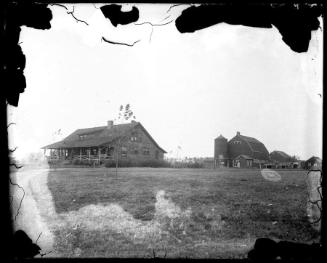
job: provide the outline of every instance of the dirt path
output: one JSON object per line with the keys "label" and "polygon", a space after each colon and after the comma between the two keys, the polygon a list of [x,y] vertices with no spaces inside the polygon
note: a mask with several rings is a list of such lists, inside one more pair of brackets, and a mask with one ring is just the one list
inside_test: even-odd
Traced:
{"label": "dirt path", "polygon": [[14,226],[15,230],[21,229],[24,230],[34,243],[38,244],[42,250],[42,254],[47,253],[46,256],[51,257],[55,257],[59,255],[54,250],[54,236],[52,231],[51,222],[57,221],[57,217],[54,208],[51,194],[47,186],[47,181],[48,169],[35,169],[33,170],[22,170],[11,174],[11,181],[19,185],[20,187],[15,185],[11,187],[11,192],[13,197],[12,202],[12,215],[14,222]]}

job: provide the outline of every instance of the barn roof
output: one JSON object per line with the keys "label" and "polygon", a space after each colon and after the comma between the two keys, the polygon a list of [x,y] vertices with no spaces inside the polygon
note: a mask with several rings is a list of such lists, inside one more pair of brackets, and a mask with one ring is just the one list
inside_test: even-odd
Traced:
{"label": "barn roof", "polygon": [[273,154],[274,153],[279,155],[284,158],[290,158],[291,156],[282,151],[274,151],[270,153]]}
{"label": "barn roof", "polygon": [[262,143],[260,141],[252,137],[242,135],[238,134],[240,135],[236,135],[247,141],[253,143]]}
{"label": "barn roof", "polygon": [[272,160],[281,161],[295,161],[295,159],[286,153],[282,151],[278,151],[276,150],[270,153],[270,157]]}
{"label": "barn roof", "polygon": [[[110,129],[106,126],[78,129],[74,132],[61,141],[42,147],[42,149],[50,149],[69,148],[92,147],[98,147],[105,144],[110,143],[126,135],[130,132],[137,126],[141,128],[154,144],[161,150],[165,153],[167,152],[161,148],[155,141],[152,137],[139,122],[132,121],[131,123],[113,125]],[[88,139],[80,140],[80,135],[93,135]]]}
{"label": "barn roof", "polygon": [[249,146],[253,152],[265,152],[266,150],[266,148],[263,143],[262,143],[258,140],[252,137],[242,135],[238,133],[233,139],[235,138],[239,138],[246,142]]}

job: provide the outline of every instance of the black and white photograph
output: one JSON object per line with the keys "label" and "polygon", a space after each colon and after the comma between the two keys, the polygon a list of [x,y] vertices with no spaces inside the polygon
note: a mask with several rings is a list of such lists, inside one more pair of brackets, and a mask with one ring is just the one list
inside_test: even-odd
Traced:
{"label": "black and white photograph", "polygon": [[16,97],[7,99],[7,120],[10,169],[10,206],[14,237],[29,240],[32,249],[23,248],[14,255],[18,258],[113,258],[254,259],[312,258],[312,253],[319,253],[321,237],[323,134],[323,18],[320,4],[200,4],[64,3],[34,4],[47,12],[50,24],[46,27],[17,22],[20,31],[17,46],[24,58],[23,74],[27,87]]}

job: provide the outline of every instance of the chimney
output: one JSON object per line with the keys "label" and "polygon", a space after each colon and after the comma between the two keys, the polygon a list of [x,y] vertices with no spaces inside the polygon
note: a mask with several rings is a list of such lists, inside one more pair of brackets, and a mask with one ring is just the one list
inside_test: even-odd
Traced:
{"label": "chimney", "polygon": [[110,120],[108,121],[107,122],[107,128],[110,129],[113,127],[113,122],[114,121]]}
{"label": "chimney", "polygon": [[237,135],[240,135],[240,133],[241,132],[237,131]]}

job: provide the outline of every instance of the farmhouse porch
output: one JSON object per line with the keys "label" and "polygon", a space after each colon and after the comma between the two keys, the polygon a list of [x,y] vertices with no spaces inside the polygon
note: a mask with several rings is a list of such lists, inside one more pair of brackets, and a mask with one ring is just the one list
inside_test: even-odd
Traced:
{"label": "farmhouse porch", "polygon": [[48,149],[44,149],[44,153],[47,158],[49,162],[61,161],[70,160],[68,161],[81,160],[79,161],[85,160],[89,161],[98,162],[106,160],[114,159],[114,155],[115,149],[113,146],[106,146],[104,147],[86,147],[66,148]]}

